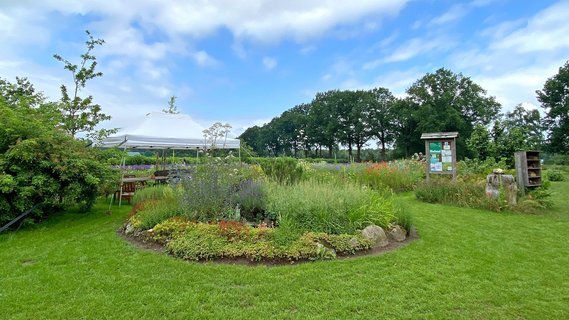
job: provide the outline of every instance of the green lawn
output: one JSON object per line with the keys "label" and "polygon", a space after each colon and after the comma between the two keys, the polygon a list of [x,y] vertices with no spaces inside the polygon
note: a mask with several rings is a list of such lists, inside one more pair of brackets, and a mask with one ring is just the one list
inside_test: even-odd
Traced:
{"label": "green lawn", "polygon": [[557,208],[541,215],[500,214],[483,211],[420,203],[410,194],[402,196],[414,215],[421,239],[399,250],[377,256],[276,267],[256,267],[193,263],[177,260],[166,255],[137,249],[116,235],[116,231],[125,219],[128,208],[114,209],[112,217],[106,215],[103,203],[91,214],[66,213],[33,228],[0,236],[0,319],[57,319],[84,318],[95,319],[218,318],[237,319],[277,318],[305,319],[310,318],[352,318],[511,319],[560,319],[569,317],[569,182],[553,183]]}

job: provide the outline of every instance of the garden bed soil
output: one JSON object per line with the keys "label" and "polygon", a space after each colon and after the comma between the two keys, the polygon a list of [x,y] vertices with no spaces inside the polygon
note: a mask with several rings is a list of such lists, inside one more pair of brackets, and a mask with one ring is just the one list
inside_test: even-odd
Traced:
{"label": "garden bed soil", "polygon": [[[380,255],[406,246],[419,238],[418,231],[413,227],[411,231],[405,240],[401,242],[391,240],[387,246],[383,247],[378,247],[367,250],[359,251],[353,254],[338,254],[336,259],[333,260],[349,259],[359,257]],[[304,263],[313,261],[306,259],[298,260],[276,259],[255,261],[245,258],[218,258],[218,259],[194,261],[201,263],[216,263],[238,265],[247,265],[251,266],[264,265],[268,266],[289,265]],[[144,250],[165,254],[167,254],[164,246],[158,242],[144,238],[140,236],[128,235],[124,232],[124,227],[123,227],[116,231],[119,236],[133,245],[137,248]]]}

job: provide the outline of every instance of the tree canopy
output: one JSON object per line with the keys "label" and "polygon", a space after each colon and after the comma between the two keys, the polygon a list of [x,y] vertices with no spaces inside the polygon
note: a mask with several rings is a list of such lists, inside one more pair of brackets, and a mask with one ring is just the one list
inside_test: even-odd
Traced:
{"label": "tree canopy", "polygon": [[560,66],[558,73],[546,81],[542,90],[536,91],[538,100],[545,111],[546,115],[544,119],[544,123],[548,130],[547,142],[549,151],[557,153],[569,153],[569,60],[561,68]]}

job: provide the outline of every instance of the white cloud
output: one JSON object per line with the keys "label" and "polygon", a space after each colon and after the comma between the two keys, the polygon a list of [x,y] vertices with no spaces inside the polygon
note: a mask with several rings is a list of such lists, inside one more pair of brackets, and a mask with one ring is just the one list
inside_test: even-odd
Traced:
{"label": "white cloud", "polygon": [[271,70],[276,67],[278,63],[276,59],[269,57],[263,57],[262,62],[266,70]]}
{"label": "white cloud", "polygon": [[567,60],[567,50],[569,46],[569,41],[566,36],[569,32],[569,2],[562,1],[542,10],[529,18],[500,22],[483,30],[479,35],[489,39],[489,43],[455,53],[449,58],[452,64],[471,77],[492,95],[496,96],[498,101],[502,103],[505,110],[509,110],[519,103],[524,102],[538,106],[535,91],[541,89],[546,80],[557,72],[558,68]]}
{"label": "white cloud", "polygon": [[194,59],[198,65],[203,67],[206,66],[213,66],[215,65],[219,62],[212,57],[206,52],[204,51],[199,51],[197,52],[196,52],[192,55]]}
{"label": "white cloud", "polygon": [[549,51],[557,49],[565,49],[569,47],[569,12],[569,1],[561,1],[538,13],[528,21],[526,26],[511,33],[493,44],[491,48],[499,50],[512,50],[521,53],[540,51]]}
{"label": "white cloud", "polygon": [[461,4],[455,4],[446,12],[443,14],[435,18],[430,21],[430,24],[435,25],[441,25],[458,20],[465,16],[468,12],[468,8],[465,5]]}
{"label": "white cloud", "polygon": [[503,105],[504,109],[509,110],[519,103],[524,102],[533,104],[537,104],[535,90],[541,89],[547,78],[555,74],[559,66],[557,63],[549,63],[548,65],[525,67],[518,70],[492,75],[476,75],[472,77],[474,81],[487,90],[490,95],[496,96],[497,100]]}
{"label": "white cloud", "polygon": [[[83,15],[94,13],[100,15],[106,22],[110,20],[128,25],[135,20],[139,21],[145,28],[165,30],[170,34],[183,34],[198,38],[210,35],[221,28],[227,28],[238,38],[266,42],[278,41],[284,38],[291,38],[295,40],[304,40],[321,35],[335,26],[356,23],[363,17],[369,16],[380,17],[394,15],[398,13],[408,0],[391,0],[387,1],[365,0],[353,2],[340,2],[332,0],[297,1],[241,0],[221,0],[213,2],[179,0],[169,1],[166,6],[160,1],[140,0],[135,3],[124,1],[90,0],[79,1],[71,0],[49,0],[34,4],[34,11],[41,13],[56,11],[68,15],[76,14]],[[12,3],[12,7],[29,9],[30,5]]]}
{"label": "white cloud", "polygon": [[481,36],[496,39],[500,39],[514,30],[522,26],[526,22],[522,19],[518,19],[511,21],[505,21],[494,26],[489,27],[483,30],[480,34]]}
{"label": "white cloud", "polygon": [[386,57],[374,60],[364,63],[363,68],[365,70],[369,70],[374,69],[383,64],[405,61],[422,54],[428,54],[434,51],[445,51],[455,46],[455,40],[451,39],[444,35],[432,38],[419,38],[419,37],[411,39],[397,48],[393,49],[391,53]]}
{"label": "white cloud", "polygon": [[304,46],[300,49],[300,53],[303,55],[307,55],[315,51],[318,48],[314,45],[306,45],[308,46]]}

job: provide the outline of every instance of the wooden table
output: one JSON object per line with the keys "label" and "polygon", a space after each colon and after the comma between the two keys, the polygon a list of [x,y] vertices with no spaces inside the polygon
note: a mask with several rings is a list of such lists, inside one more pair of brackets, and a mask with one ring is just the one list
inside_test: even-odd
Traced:
{"label": "wooden table", "polygon": [[156,181],[164,181],[168,179],[168,178],[169,177],[165,176],[147,177],[149,176],[145,177],[139,177],[127,178],[123,178],[121,181],[121,183],[130,182],[137,182]]}

